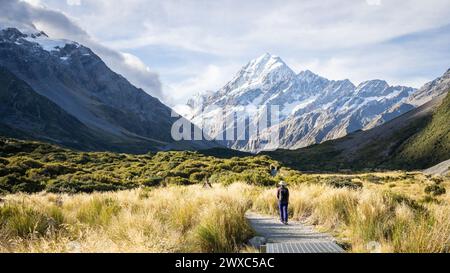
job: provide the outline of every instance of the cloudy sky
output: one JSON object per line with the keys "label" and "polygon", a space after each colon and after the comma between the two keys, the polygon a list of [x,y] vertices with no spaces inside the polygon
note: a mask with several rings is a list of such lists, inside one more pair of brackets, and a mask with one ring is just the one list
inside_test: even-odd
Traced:
{"label": "cloudy sky", "polygon": [[[297,72],[307,69],[331,79],[341,79],[348,78],[356,84],[364,80],[379,78],[387,80],[391,84],[419,87],[424,83],[441,75],[450,67],[450,6],[447,0],[346,0],[300,1],[250,0],[246,1],[236,0],[164,0],[26,0],[30,7],[42,11],[29,17],[34,24],[52,36],[78,38],[92,46],[102,57],[109,58],[113,66],[137,85],[171,105],[184,102],[193,93],[221,88],[248,61],[266,52],[279,56]],[[54,18],[60,15],[68,19],[71,28],[62,28]],[[74,35],[72,27],[78,28],[82,35]],[[19,0],[0,0],[6,2],[17,4]],[[8,16],[21,16],[10,11]],[[129,68],[123,68],[119,62],[125,63]]]}

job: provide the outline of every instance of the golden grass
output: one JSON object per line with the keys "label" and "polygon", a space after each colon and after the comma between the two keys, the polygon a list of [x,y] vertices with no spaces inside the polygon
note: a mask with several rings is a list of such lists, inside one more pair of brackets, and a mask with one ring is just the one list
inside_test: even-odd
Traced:
{"label": "golden grass", "polygon": [[[205,189],[198,185],[186,186],[171,186],[163,188],[144,188],[117,192],[69,195],[44,193],[7,195],[0,205],[0,252],[254,252],[258,251],[242,244],[252,236],[252,231],[244,217],[245,212],[250,209],[263,213],[277,215],[278,211],[275,189],[242,183],[235,183],[228,186],[217,184],[211,189]],[[434,182],[420,173],[391,172],[351,175],[309,175],[303,174],[301,183],[291,183],[289,212],[291,217],[316,225],[321,230],[333,234],[353,252],[450,252],[450,183],[448,179],[438,183],[447,189],[447,193],[437,196],[426,195],[424,188]],[[321,182],[317,177],[345,176],[363,184],[362,188],[337,187]]]}
{"label": "golden grass", "polygon": [[199,186],[182,187],[178,186],[148,190],[140,189],[109,193],[78,194],[74,195],[40,194],[27,195],[19,194],[6,196],[0,208],[1,227],[0,232],[0,252],[234,252],[238,251],[244,241],[253,234],[244,217],[244,213],[250,206],[251,187],[243,184],[235,184],[228,187],[217,185],[212,189],[203,189]]}
{"label": "golden grass", "polygon": [[[289,212],[292,217],[318,226],[320,230],[329,232],[338,237],[339,241],[350,245],[349,251],[356,252],[369,252],[373,251],[390,252],[450,252],[450,206],[448,193],[438,199],[438,203],[419,203],[415,200],[391,191],[382,186],[365,188],[358,190],[346,188],[333,188],[325,185],[304,183],[290,187],[290,201]],[[264,189],[256,199],[253,205],[253,209],[260,212],[270,214],[277,215],[276,201],[273,189]]]}

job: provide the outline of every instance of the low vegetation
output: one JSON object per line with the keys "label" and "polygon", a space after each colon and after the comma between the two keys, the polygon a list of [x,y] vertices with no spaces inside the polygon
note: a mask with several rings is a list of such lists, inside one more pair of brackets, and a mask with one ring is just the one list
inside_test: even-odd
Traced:
{"label": "low vegetation", "polygon": [[239,251],[243,243],[252,236],[252,231],[244,218],[244,212],[250,208],[252,191],[251,187],[243,184],[235,184],[229,187],[216,187],[212,189],[203,189],[199,186],[172,186],[154,189],[138,189],[107,193],[79,194],[74,195],[45,193],[27,195],[19,194],[6,196],[0,209],[0,252],[235,252]]}
{"label": "low vegetation", "polygon": [[[450,252],[450,200],[448,195],[436,202],[429,202],[417,201],[404,195],[400,195],[383,189],[367,189],[333,188],[325,185],[309,184],[301,184],[291,188],[291,200],[289,212],[292,217],[318,226],[323,230],[336,235],[341,244],[353,252],[368,252],[372,251],[389,252]],[[264,190],[254,202],[254,209],[261,212],[272,214],[277,214],[276,200],[273,194],[273,190]]]}
{"label": "low vegetation", "polygon": [[9,139],[0,139],[0,193],[11,193],[22,192],[33,193],[43,191],[58,193],[90,193],[96,191],[108,191],[132,189],[142,186],[189,185],[200,183],[209,180],[213,182],[222,181],[227,184],[240,180],[244,180],[252,184],[273,185],[277,182],[269,174],[270,166],[278,163],[266,156],[221,158],[201,154],[197,152],[161,152],[142,155],[136,155],[100,152],[77,152],[38,142],[20,141]]}
{"label": "low vegetation", "polygon": [[[274,191],[276,183],[282,179],[289,183],[291,194],[289,212],[293,219],[305,221],[336,236],[341,244],[349,251],[356,252],[381,251],[386,252],[450,252],[450,177],[432,177],[419,172],[392,171],[388,172],[304,173],[282,166],[275,179],[269,175],[270,166],[279,166],[278,162],[266,156],[220,158],[195,152],[163,152],[140,155],[77,152],[42,143],[1,139],[0,147],[0,252],[244,252],[255,251],[244,244],[254,234],[243,216],[247,210],[276,215],[277,209]],[[205,180],[212,184],[212,188],[204,186]]]}

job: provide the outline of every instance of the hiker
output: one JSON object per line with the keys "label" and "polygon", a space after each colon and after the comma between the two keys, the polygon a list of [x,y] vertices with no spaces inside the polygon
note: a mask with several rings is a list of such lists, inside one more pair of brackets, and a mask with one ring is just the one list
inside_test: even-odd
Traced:
{"label": "hiker", "polygon": [[279,186],[277,190],[277,198],[279,203],[280,219],[281,222],[286,225],[288,224],[288,211],[289,195],[289,191],[285,182],[284,181],[280,181]]}
{"label": "hiker", "polygon": [[271,165],[270,170],[270,174],[273,178],[274,177],[277,175],[278,171],[276,167],[272,165]]}

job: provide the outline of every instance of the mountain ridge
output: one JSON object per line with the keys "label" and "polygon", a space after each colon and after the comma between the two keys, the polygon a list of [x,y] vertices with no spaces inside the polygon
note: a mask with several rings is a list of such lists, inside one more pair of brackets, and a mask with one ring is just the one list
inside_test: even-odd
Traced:
{"label": "mountain ridge", "polygon": [[[348,79],[340,80],[329,80],[308,70],[301,71],[297,74],[279,57],[265,54],[249,62],[222,88],[214,92],[209,92],[204,95],[198,94],[188,101],[187,105],[191,107],[191,112],[187,114],[188,119],[199,126],[204,122],[207,126],[207,133],[212,136],[220,136],[227,127],[224,123],[217,122],[217,108],[223,107],[238,112],[247,107],[263,107],[280,106],[280,121],[276,125],[262,131],[261,135],[255,137],[249,136],[243,141],[230,140],[225,142],[228,147],[244,151],[258,152],[274,146],[266,145],[260,138],[274,133],[279,134],[281,148],[294,149],[340,137],[357,130],[364,129],[372,124],[377,125],[397,116],[414,107],[406,107],[406,100],[417,90],[411,87],[399,86],[391,86],[384,80],[373,80],[365,81],[356,86]],[[256,111],[255,115],[249,117],[254,119],[262,113]],[[387,113],[395,104],[399,107]]]}
{"label": "mountain ridge", "polygon": [[345,169],[360,170],[368,168],[395,169],[405,169],[410,170],[425,169],[450,158],[450,127],[448,123],[450,119],[450,88],[447,91],[422,105],[383,124],[370,130],[353,132],[341,138],[327,141],[323,143],[295,150],[279,150],[262,153],[279,160],[289,166],[306,171],[333,171]]}
{"label": "mountain ridge", "polygon": [[[172,125],[178,118],[172,116],[172,110],[157,99],[149,95],[141,89],[134,86],[122,76],[114,72],[90,49],[72,41],[51,39],[43,32],[25,34],[14,28],[0,29],[0,65],[25,82],[37,93],[55,104],[98,135],[106,136],[105,140],[104,149],[113,149],[126,152],[144,153],[150,150],[183,149],[199,149],[215,147],[217,143],[206,141],[185,141],[177,142],[172,139],[171,133]],[[88,145],[83,147],[89,149]]]}

